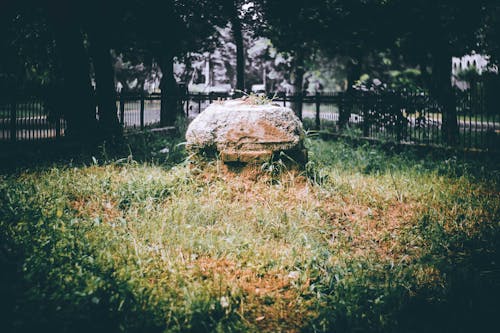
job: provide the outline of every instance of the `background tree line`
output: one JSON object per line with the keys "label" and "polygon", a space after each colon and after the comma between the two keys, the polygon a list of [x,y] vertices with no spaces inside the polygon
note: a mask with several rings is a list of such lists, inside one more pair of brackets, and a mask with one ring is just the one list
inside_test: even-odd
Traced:
{"label": "background tree line", "polygon": [[[58,101],[53,103],[68,121],[68,134],[85,141],[91,133],[99,133],[99,138],[119,137],[121,132],[116,113],[116,60],[112,56],[118,54],[125,59],[148,66],[156,64],[161,72],[160,88],[162,93],[161,125],[172,125],[178,115],[178,88],[174,71],[175,60],[184,59],[187,67],[192,53],[213,52],[222,42],[220,28],[226,28],[226,42],[230,39],[234,46],[235,60],[231,64],[235,78],[234,87],[239,90],[249,89],[246,74],[252,74],[246,63],[258,64],[269,73],[278,68],[286,73],[294,92],[303,92],[307,74],[324,71],[343,76],[346,82],[344,89],[351,91],[364,75],[382,77],[381,72],[392,72],[386,79],[394,88],[407,88],[409,84],[427,90],[442,106],[443,122],[448,142],[453,143],[456,138],[457,122],[454,94],[450,83],[451,57],[474,51],[490,55],[492,63],[500,63],[500,4],[493,0],[481,0],[464,3],[450,0],[326,0],[296,1],[274,0],[219,0],[211,1],[179,0],[67,1],[63,0],[21,1],[6,0],[0,4],[0,41],[3,53],[0,59],[0,82],[2,94],[8,95],[20,90],[43,89],[45,96]],[[267,40],[270,44],[253,49],[248,40]],[[339,125],[343,127],[349,116],[349,109],[340,115]],[[98,122],[95,116],[95,103],[99,113]],[[95,81],[95,96],[91,81]]]}

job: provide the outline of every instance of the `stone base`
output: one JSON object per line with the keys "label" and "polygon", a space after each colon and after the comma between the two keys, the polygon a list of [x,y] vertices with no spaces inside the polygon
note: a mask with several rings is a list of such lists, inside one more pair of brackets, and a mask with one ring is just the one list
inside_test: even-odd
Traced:
{"label": "stone base", "polygon": [[221,160],[225,163],[234,163],[257,164],[266,162],[272,159],[276,160],[281,158],[285,163],[293,163],[294,162],[300,165],[305,165],[308,160],[308,153],[306,149],[302,149],[300,150],[292,150],[282,152],[287,156],[281,156],[281,152],[274,152],[270,150],[256,150],[248,151],[226,150],[221,152],[220,155]]}
{"label": "stone base", "polygon": [[269,150],[247,151],[226,150],[220,153],[221,160],[226,163],[238,162],[241,163],[262,163],[268,161],[272,158],[273,153]]}

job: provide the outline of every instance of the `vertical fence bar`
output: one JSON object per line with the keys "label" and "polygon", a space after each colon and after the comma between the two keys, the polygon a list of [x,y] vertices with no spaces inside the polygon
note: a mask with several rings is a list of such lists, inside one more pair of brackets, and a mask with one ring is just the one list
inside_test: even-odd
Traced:
{"label": "vertical fence bar", "polygon": [[[338,108],[338,115],[336,123],[338,125],[340,124],[340,119],[342,114],[343,114],[345,106],[345,93],[343,92],[344,93],[339,93]],[[336,128],[338,128],[340,131],[340,126],[333,127]]]}
{"label": "vertical fence bar", "polygon": [[[483,90],[481,85],[481,88],[479,92],[480,95],[478,99],[479,101],[479,107],[478,109],[480,113],[480,134],[481,132],[480,139],[480,148],[483,148],[485,140],[483,127],[484,117],[484,110],[483,105],[484,97],[482,94]],[[476,115],[476,123],[478,117]]]}
{"label": "vertical fence bar", "polygon": [[301,121],[303,120],[303,93],[301,92],[299,92],[297,96],[297,102],[298,116]]}
{"label": "vertical fence bar", "polygon": [[38,108],[38,104],[34,101],[33,102],[33,115],[32,119],[34,131],[34,139],[39,139],[40,137],[41,132],[40,123],[40,113]]}
{"label": "vertical fence bar", "polygon": [[44,128],[45,138],[49,138],[50,137],[49,132],[50,128],[48,120],[48,115],[46,111],[45,113],[45,107],[43,107],[43,112],[42,112],[45,116],[45,120],[43,122]]}
{"label": "vertical fence bar", "polygon": [[32,115],[30,121],[30,125],[32,126],[33,132],[33,139],[37,139],[39,134],[39,130],[38,121],[39,121],[38,117],[37,106],[35,102],[33,101],[32,100],[31,105]]}
{"label": "vertical fence bar", "polygon": [[485,147],[487,150],[490,146],[490,118],[488,106],[485,100],[486,100],[487,96],[485,91],[483,91],[482,99],[485,101],[483,107],[484,112],[486,120],[486,122],[484,130],[486,131],[485,136],[484,145],[485,143]]}
{"label": "vertical fence bar", "polygon": [[190,97],[188,92],[185,96],[186,96],[186,117],[189,118],[189,105]]}
{"label": "vertical fence bar", "polygon": [[198,113],[201,113],[201,102],[202,96],[201,98],[201,93],[202,92],[198,93]]}
{"label": "vertical fence bar", "polygon": [[315,128],[316,130],[320,130],[320,93],[318,92],[316,92],[315,100],[316,106],[315,123]]}
{"label": "vertical fence bar", "polygon": [[37,139],[40,139],[42,136],[42,115],[39,103],[34,101],[35,125],[37,136],[36,134]]}
{"label": "vertical fence bar", "polygon": [[29,125],[28,120],[30,116],[30,111],[29,102],[25,101],[18,106],[19,122],[20,127],[19,130],[18,140],[25,139],[30,140],[31,138],[31,132],[29,129]]}
{"label": "vertical fence bar", "polygon": [[28,133],[28,138],[29,140],[33,140],[34,138],[34,132],[32,126],[31,120],[32,116],[32,105],[28,99],[28,101],[26,107],[28,115],[29,116],[25,117],[25,129],[29,134]]}
{"label": "vertical fence bar", "polygon": [[438,142],[440,145],[444,145],[445,143],[445,139],[443,135],[444,134],[443,129],[443,112],[441,108],[436,106],[436,108],[438,111],[436,112],[436,116],[437,132]]}
{"label": "vertical fence bar", "polygon": [[[460,123],[458,123],[459,127],[459,135],[461,132],[461,137],[459,141],[461,143],[462,147],[466,147],[467,141],[466,131],[467,129],[465,118],[463,118],[463,126],[460,126]],[[459,107],[459,109],[457,109],[457,116],[460,115],[463,117],[464,111],[465,109],[463,95],[457,95],[457,104]],[[458,116],[457,118],[457,122],[459,120]]]}
{"label": "vertical fence bar", "polygon": [[35,111],[34,104],[30,100],[28,105],[29,112],[29,116],[27,118],[27,127],[30,133],[30,140],[34,140],[36,137],[36,130],[35,125],[36,127],[35,118]]}
{"label": "vertical fence bar", "polygon": [[16,103],[15,99],[13,99],[10,105],[10,137],[11,141],[16,141],[16,135],[17,131],[16,124],[17,119],[16,114]]}
{"label": "vertical fence bar", "polygon": [[368,96],[362,99],[364,99],[364,102],[361,103],[361,114],[363,117],[362,125],[363,131],[363,136],[365,137],[369,137],[370,133],[369,132],[369,106],[367,105],[369,102]]}
{"label": "vertical fence bar", "polygon": [[[464,125],[468,124],[469,133],[468,138],[469,144],[468,142],[468,147],[472,147],[473,143],[472,142],[473,135],[472,134],[472,119],[470,115],[472,114],[472,106],[471,91],[470,88],[467,92],[466,98],[467,106],[466,113],[465,111],[463,116],[464,120]],[[464,135],[465,133],[465,127],[464,129]]]}
{"label": "vertical fence bar", "polygon": [[144,118],[145,100],[144,93],[141,93],[140,100],[140,129],[143,130],[144,128]]}
{"label": "vertical fence bar", "polygon": [[124,121],[125,105],[124,101],[122,96],[120,96],[120,122],[123,128],[124,127],[125,127]]}
{"label": "vertical fence bar", "polygon": [[35,100],[34,102],[33,100],[33,115],[32,120],[34,131],[34,139],[39,139],[40,137],[40,116],[39,112],[38,105]]}
{"label": "vertical fence bar", "polygon": [[61,136],[61,118],[58,114],[56,117],[55,129],[56,133],[56,138],[60,138]]}

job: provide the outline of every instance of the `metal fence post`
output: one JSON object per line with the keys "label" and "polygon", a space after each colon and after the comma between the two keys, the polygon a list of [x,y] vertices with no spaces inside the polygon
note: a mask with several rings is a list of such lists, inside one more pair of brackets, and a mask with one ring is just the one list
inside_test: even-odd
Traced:
{"label": "metal fence post", "polygon": [[11,103],[10,118],[10,137],[12,141],[16,141],[17,128],[16,127],[17,118],[16,113],[16,102],[14,98]]}
{"label": "metal fence post", "polygon": [[141,93],[140,104],[140,129],[143,130],[144,128],[144,110],[145,100],[144,93]]}
{"label": "metal fence post", "polygon": [[201,92],[199,93],[198,94],[198,113],[201,113],[201,102],[202,96]]}
{"label": "metal fence post", "polygon": [[318,92],[316,92],[315,100],[316,104],[315,125],[315,129],[317,130],[320,130],[320,93]]}
{"label": "metal fence post", "polygon": [[361,114],[363,117],[362,126],[363,136],[365,137],[369,137],[369,132],[370,126],[371,126],[369,117],[370,117],[369,111],[370,107],[369,102],[370,104],[370,96],[363,94],[361,94]]}
{"label": "metal fence post", "polygon": [[188,92],[185,96],[186,96],[186,117],[189,118],[189,105],[190,97]]}
{"label": "metal fence post", "polygon": [[60,115],[57,115],[56,118],[55,127],[56,125],[55,129],[56,133],[56,138],[60,138],[61,134],[61,119]]}
{"label": "metal fence post", "polygon": [[123,98],[123,96],[120,96],[120,122],[124,128],[125,125],[124,122],[124,116],[125,106]]}
{"label": "metal fence post", "polygon": [[303,109],[303,94],[304,93],[300,92],[296,95],[296,98],[297,104],[296,104],[298,116],[301,121],[303,120],[302,107]]}

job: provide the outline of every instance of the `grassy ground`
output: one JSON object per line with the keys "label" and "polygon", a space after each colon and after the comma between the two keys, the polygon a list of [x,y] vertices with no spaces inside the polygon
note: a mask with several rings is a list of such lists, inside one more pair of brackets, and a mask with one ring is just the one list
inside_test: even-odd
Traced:
{"label": "grassy ground", "polygon": [[136,138],[125,159],[110,158],[105,148],[85,165],[76,163],[11,172],[0,177],[0,242],[2,273],[0,305],[2,331],[87,331],[168,332],[242,331],[293,332],[459,332],[484,331],[498,325],[499,268],[500,174],[497,163],[461,161],[454,157],[420,156],[411,151],[396,153],[371,146],[309,140],[310,160],[305,171],[294,171],[275,161],[257,169],[229,170],[217,161],[201,166],[183,162],[182,146],[169,142]]}

